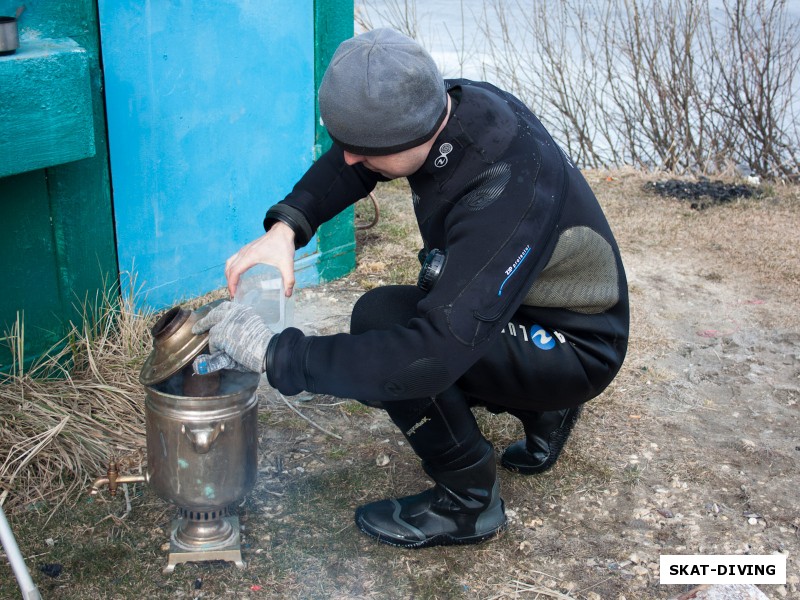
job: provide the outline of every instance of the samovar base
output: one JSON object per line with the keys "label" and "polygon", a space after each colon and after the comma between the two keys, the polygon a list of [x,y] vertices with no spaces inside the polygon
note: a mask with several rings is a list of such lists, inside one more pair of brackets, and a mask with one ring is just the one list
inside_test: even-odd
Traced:
{"label": "samovar base", "polygon": [[178,564],[189,562],[221,561],[232,562],[240,569],[245,567],[241,553],[241,544],[239,520],[237,516],[220,517],[231,530],[230,534],[223,543],[213,543],[206,546],[199,545],[195,548],[188,549],[176,542],[176,535],[186,520],[179,518],[173,519],[170,538],[170,549],[167,563],[162,572],[170,575]]}

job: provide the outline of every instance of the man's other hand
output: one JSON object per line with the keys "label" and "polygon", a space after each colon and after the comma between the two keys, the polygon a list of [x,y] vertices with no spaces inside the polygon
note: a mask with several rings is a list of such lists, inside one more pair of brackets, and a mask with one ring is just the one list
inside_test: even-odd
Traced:
{"label": "man's other hand", "polygon": [[224,302],[213,309],[193,326],[192,331],[196,335],[209,331],[208,341],[211,354],[223,351],[245,368],[254,372],[263,372],[266,349],[273,334],[263,321],[251,307],[231,302]]}

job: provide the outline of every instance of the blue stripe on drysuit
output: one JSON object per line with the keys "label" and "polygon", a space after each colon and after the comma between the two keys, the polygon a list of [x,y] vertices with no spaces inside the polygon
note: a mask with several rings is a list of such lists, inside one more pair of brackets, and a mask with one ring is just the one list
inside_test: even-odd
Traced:
{"label": "blue stripe on drysuit", "polygon": [[521,258],[517,264],[512,270],[512,271],[505,279],[501,284],[497,295],[500,296],[502,295],[502,290],[504,286],[508,281],[511,278],[527,257],[531,250],[529,246],[523,254]]}

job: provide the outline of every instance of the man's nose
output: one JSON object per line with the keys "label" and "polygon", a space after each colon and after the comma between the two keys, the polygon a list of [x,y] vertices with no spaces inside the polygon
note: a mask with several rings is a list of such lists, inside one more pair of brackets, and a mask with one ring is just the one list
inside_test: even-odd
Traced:
{"label": "man's nose", "polygon": [[351,153],[347,151],[343,151],[344,153],[344,158],[347,165],[350,166],[363,162],[366,158],[364,156]]}

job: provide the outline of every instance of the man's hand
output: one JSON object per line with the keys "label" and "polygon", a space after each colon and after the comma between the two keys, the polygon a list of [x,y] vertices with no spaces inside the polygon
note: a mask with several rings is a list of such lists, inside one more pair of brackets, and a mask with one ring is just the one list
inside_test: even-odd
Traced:
{"label": "man's hand", "polygon": [[209,347],[212,354],[221,350],[246,369],[258,373],[263,372],[266,349],[273,334],[251,307],[231,302],[223,302],[212,310],[192,327],[192,333],[199,334],[209,331]]}
{"label": "man's hand", "polygon": [[294,268],[295,237],[294,232],[290,227],[281,222],[276,222],[267,233],[246,245],[233,255],[226,262],[225,274],[230,294],[233,298],[241,275],[256,264],[268,264],[274,266],[280,271],[283,281],[286,297],[291,296],[295,285]]}

